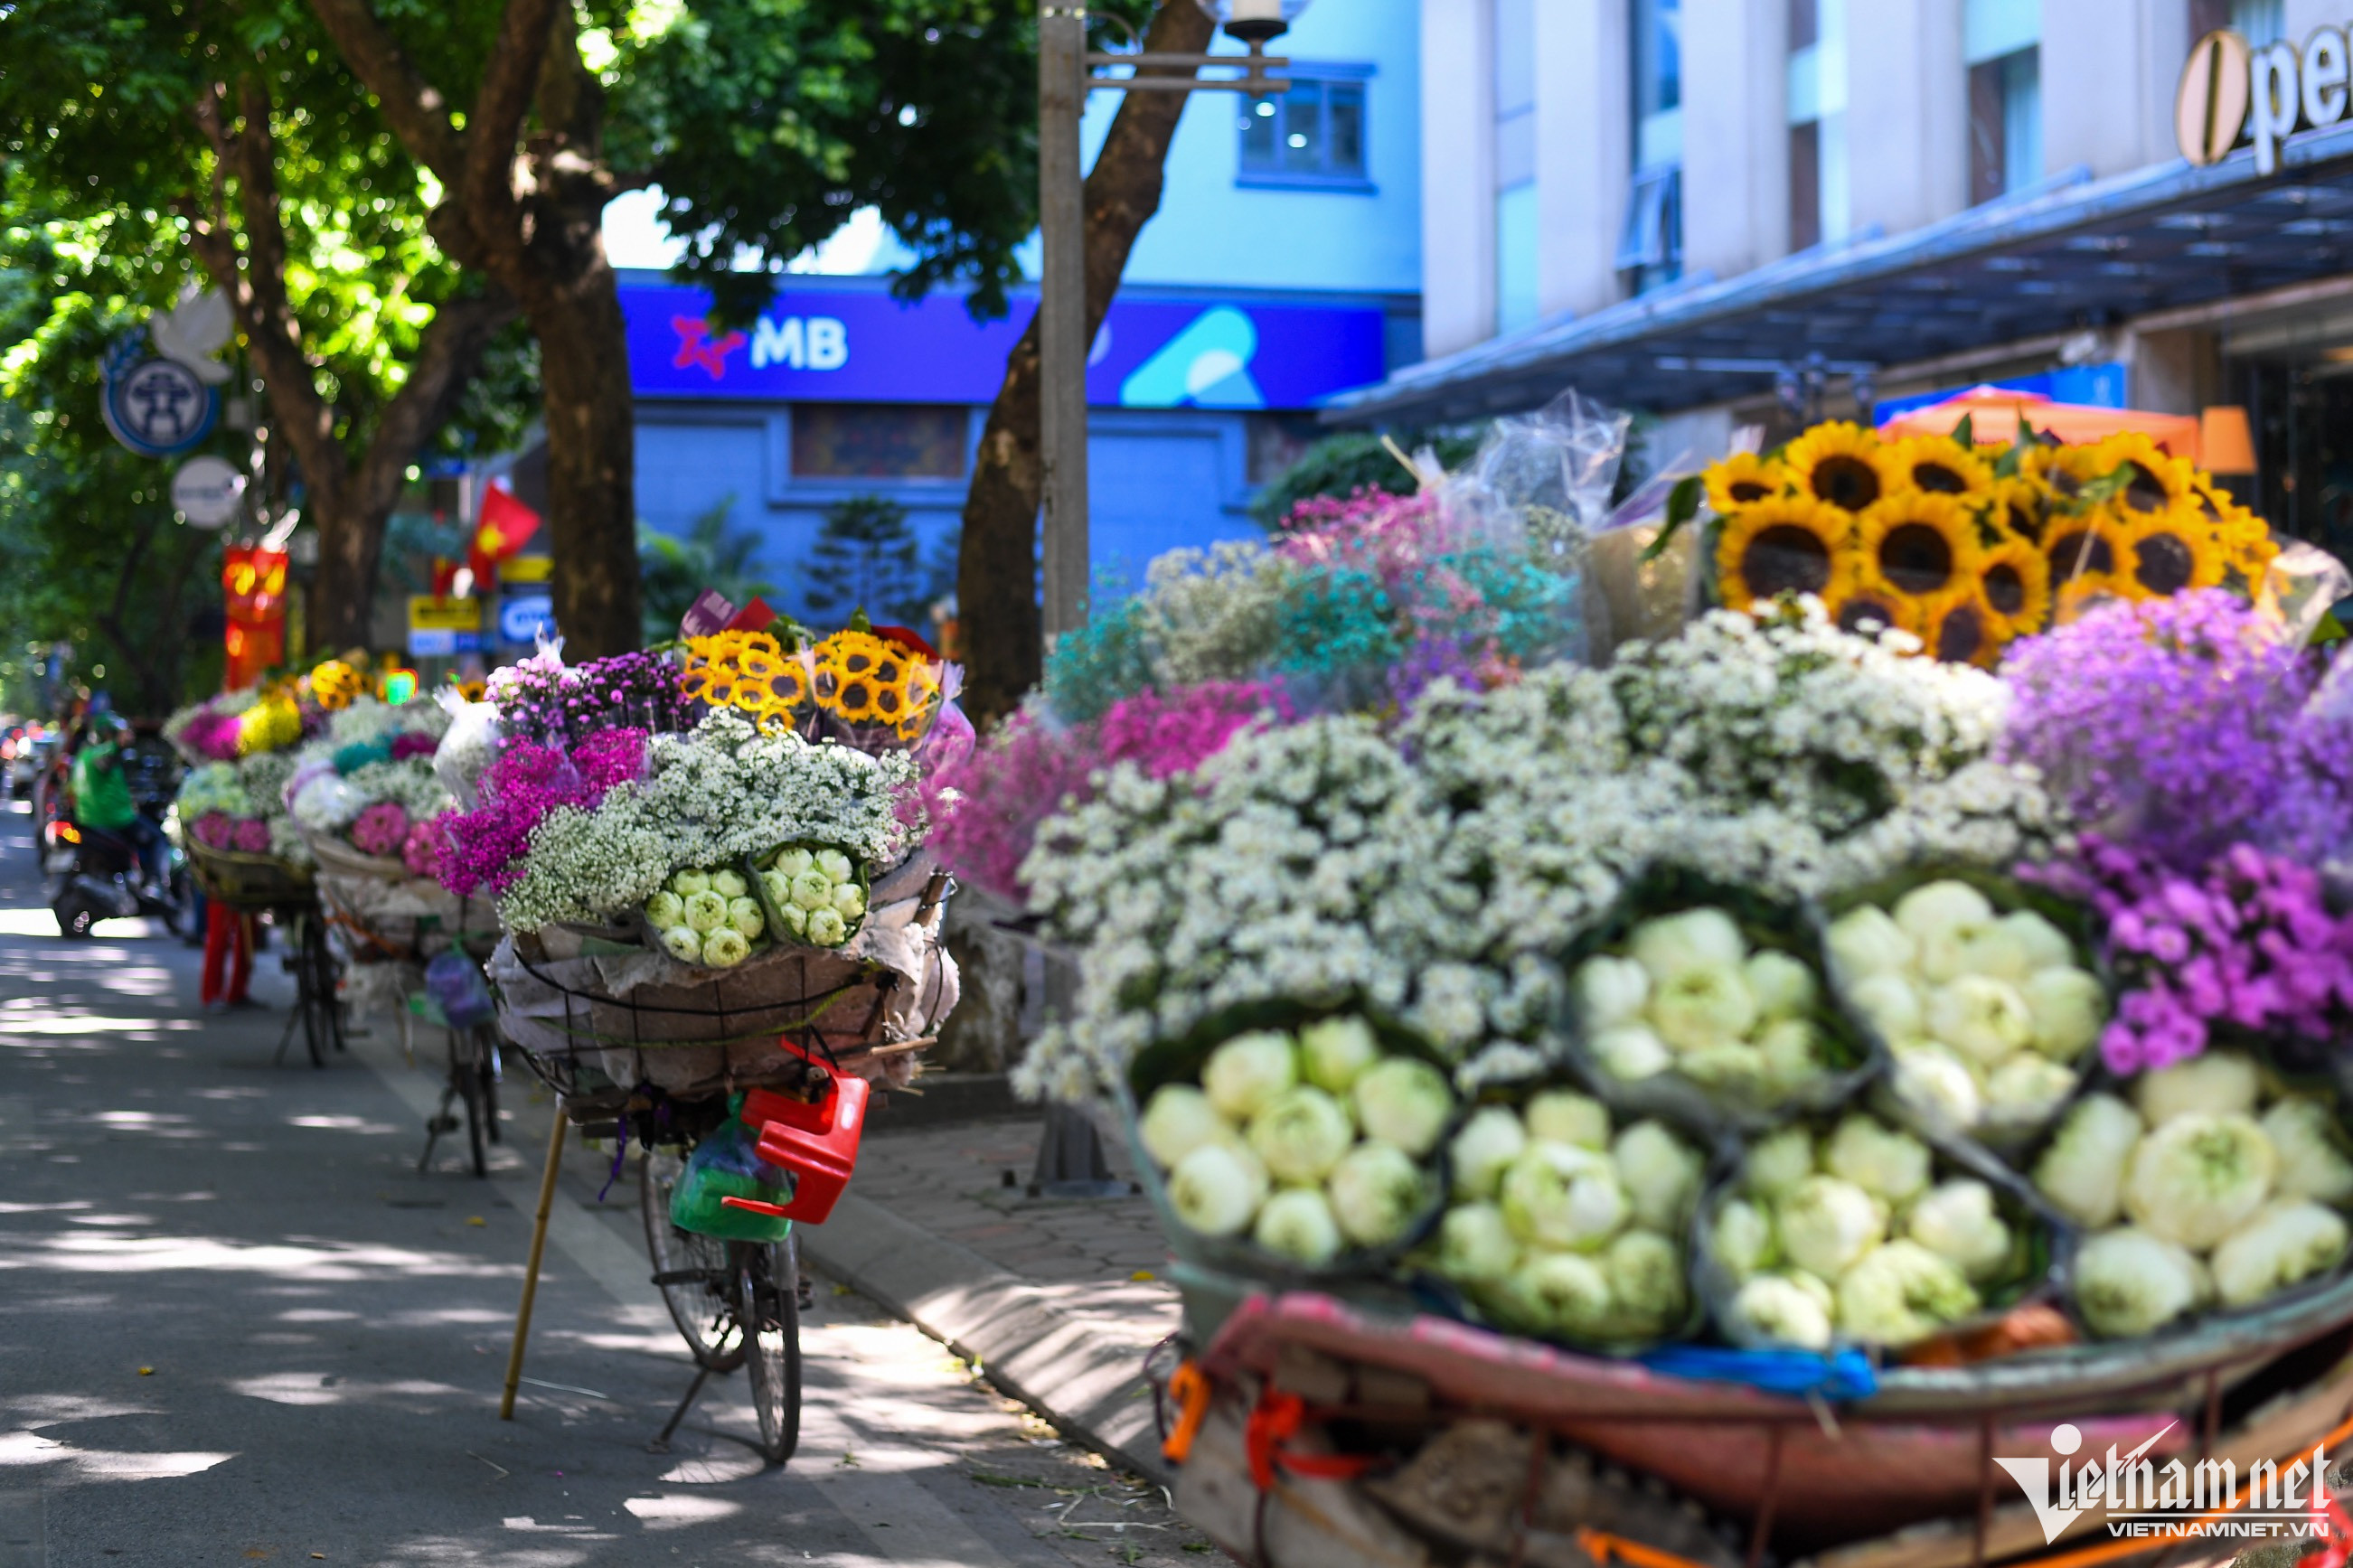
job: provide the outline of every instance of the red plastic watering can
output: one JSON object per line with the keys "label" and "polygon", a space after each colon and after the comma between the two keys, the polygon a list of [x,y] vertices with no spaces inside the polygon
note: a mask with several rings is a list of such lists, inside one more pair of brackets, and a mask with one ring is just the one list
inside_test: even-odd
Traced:
{"label": "red plastic watering can", "polygon": [[[780,1042],[816,1068],[823,1085],[813,1102],[755,1088],[747,1091],[740,1115],[745,1124],[757,1129],[757,1153],[762,1160],[790,1172],[795,1178],[795,1196],[785,1205],[759,1205],[760,1211],[810,1224],[823,1223],[849,1183],[856,1163],[871,1086],[866,1080],[828,1071],[788,1042]],[[723,1199],[733,1206],[754,1206],[747,1200]]]}

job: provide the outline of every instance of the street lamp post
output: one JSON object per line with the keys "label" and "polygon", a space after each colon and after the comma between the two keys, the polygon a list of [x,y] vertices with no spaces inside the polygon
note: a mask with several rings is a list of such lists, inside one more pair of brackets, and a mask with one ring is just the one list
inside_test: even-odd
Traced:
{"label": "street lamp post", "polygon": [[[1263,54],[1265,42],[1282,34],[1308,0],[1198,0],[1250,52],[1245,56],[1092,52],[1086,49],[1084,5],[1041,4],[1039,39],[1040,223],[1043,260],[1039,309],[1040,442],[1044,470],[1043,627],[1049,650],[1057,637],[1085,624],[1090,565],[1087,479],[1086,314],[1081,119],[1090,90],[1188,92],[1205,88],[1264,97],[1287,88],[1287,79],[1266,74],[1290,62]],[[1131,1189],[1111,1175],[1095,1123],[1071,1105],[1050,1102],[1029,1192],[1064,1199],[1124,1196]],[[1077,988],[1074,967],[1050,955],[1043,968],[1047,1007],[1067,1017]],[[1116,66],[1180,68],[1182,76],[1106,78],[1090,72]],[[1240,77],[1203,80],[1199,68],[1240,68]]]}
{"label": "street lamp post", "polygon": [[[1088,92],[1230,90],[1262,98],[1287,88],[1287,79],[1266,74],[1290,63],[1262,51],[1306,5],[1308,0],[1198,0],[1250,52],[1245,56],[1089,52],[1084,5],[1045,4],[1039,11],[1039,162],[1042,270],[1040,304],[1040,443],[1044,471],[1043,622],[1047,643],[1085,624],[1091,564],[1088,512],[1086,365],[1091,345],[1086,329],[1083,198],[1080,125]],[[1242,69],[1240,77],[1203,79],[1194,72],[1217,66]],[[1122,66],[1139,68],[1139,75],[1117,78],[1091,75],[1093,70]],[[1176,67],[1185,76],[1145,77],[1140,69]]]}

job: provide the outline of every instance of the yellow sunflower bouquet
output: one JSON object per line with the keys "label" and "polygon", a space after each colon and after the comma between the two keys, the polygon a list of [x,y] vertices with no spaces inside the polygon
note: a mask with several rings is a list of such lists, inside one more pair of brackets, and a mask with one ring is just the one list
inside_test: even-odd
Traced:
{"label": "yellow sunflower bouquet", "polygon": [[860,615],[850,626],[821,640],[811,651],[813,700],[828,729],[862,751],[913,747],[930,729],[950,692],[951,668],[912,635],[894,627],[874,628]]}
{"label": "yellow sunflower bouquet", "polygon": [[1986,447],[1967,432],[1889,440],[1850,422],[1820,424],[1773,454],[1736,454],[1709,469],[1703,481],[1716,523],[1714,557],[1719,599],[1735,609],[1788,592],[1816,595],[1844,629],[1887,626],[1915,635],[1935,658],[1991,666],[2010,641],[2066,621],[2101,600],[2161,597],[2195,587],[2230,586],[2254,597],[2278,549],[2265,525],[2201,471],[2136,432],[2075,447],[2032,442]]}
{"label": "yellow sunflower bouquet", "polygon": [[731,708],[767,732],[801,728],[812,713],[810,672],[807,657],[797,649],[789,650],[771,632],[723,631],[684,639],[681,690],[685,700],[701,705],[704,712]]}

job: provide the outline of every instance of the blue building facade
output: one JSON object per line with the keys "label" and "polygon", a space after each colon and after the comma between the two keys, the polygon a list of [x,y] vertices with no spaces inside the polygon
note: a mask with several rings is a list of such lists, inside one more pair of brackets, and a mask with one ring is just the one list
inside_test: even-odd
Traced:
{"label": "blue building facade", "polygon": [[[1278,46],[1294,63],[1289,92],[1261,103],[1225,91],[1191,97],[1169,153],[1163,206],[1141,237],[1090,363],[1092,535],[1098,575],[1133,581],[1152,556],[1172,547],[1256,534],[1247,503],[1316,433],[1314,411],[1328,399],[1419,359],[1419,166],[1415,0],[1321,0]],[[802,607],[797,583],[828,506],[875,496],[905,507],[925,559],[944,573],[981,429],[1010,350],[1037,304],[1034,289],[1015,291],[1009,318],[976,323],[953,290],[903,305],[888,293],[894,243],[867,244],[864,255],[814,258],[843,271],[792,271],[750,330],[713,334],[701,294],[667,282],[657,235],[617,210],[607,232],[621,277],[637,406],[638,511],[653,528],[677,533],[716,508],[762,539],[760,568],[790,609]],[[1094,94],[1086,124],[1089,156],[1108,127],[1118,95]]]}

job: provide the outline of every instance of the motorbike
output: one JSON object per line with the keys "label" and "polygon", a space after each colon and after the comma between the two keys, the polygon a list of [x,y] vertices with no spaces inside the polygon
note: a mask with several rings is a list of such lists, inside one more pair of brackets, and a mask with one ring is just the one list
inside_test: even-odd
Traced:
{"label": "motorbike", "polygon": [[139,811],[164,837],[164,872],[159,880],[142,865],[130,837],[77,823],[60,815],[40,826],[45,894],[62,936],[85,939],[99,921],[136,916],[155,917],[185,942],[200,940],[195,891],[185,854],[169,827],[174,814],[174,770],[169,756],[137,748],[125,756],[125,768]]}

